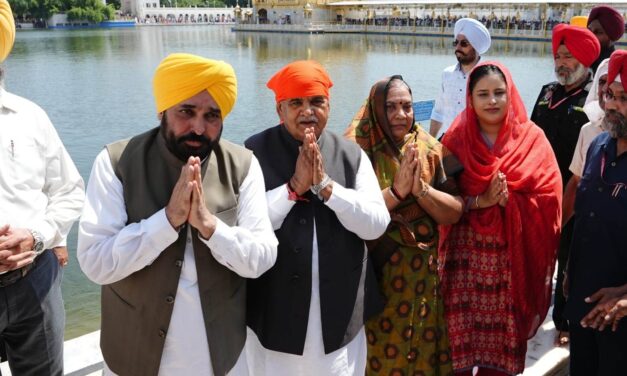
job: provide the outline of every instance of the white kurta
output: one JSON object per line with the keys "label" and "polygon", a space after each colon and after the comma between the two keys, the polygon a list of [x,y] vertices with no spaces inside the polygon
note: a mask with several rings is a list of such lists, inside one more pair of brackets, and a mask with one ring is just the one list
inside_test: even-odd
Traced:
{"label": "white kurta", "polygon": [[592,141],[600,134],[604,132],[602,125],[602,119],[596,121],[587,123],[581,128],[576,146],[569,169],[573,174],[580,178],[582,177],[585,162],[588,149]]}
{"label": "white kurta", "polygon": [[[250,374],[257,376],[295,376],[320,375],[329,376],[340,375],[344,376],[362,375],[365,371],[367,346],[363,328],[352,341],[345,346],[329,354],[325,354],[322,333],[321,311],[319,290],[318,247],[314,223],[314,233],[312,249],[312,291],[304,351],[302,356],[273,351],[264,348],[252,330],[248,329],[248,336],[246,348]],[[390,220],[389,213],[385,205],[377,179],[369,159],[362,150],[361,160],[356,177],[355,189],[346,189],[334,181],[332,195],[325,204],[334,211],[344,227],[366,240],[376,239],[383,234]],[[270,218],[274,229],[280,228],[285,218],[296,202],[288,200],[286,184],[267,192]],[[367,256],[367,251],[364,245],[364,260]]]}
{"label": "white kurta", "polygon": [[[93,281],[99,284],[109,284],[120,280],[152,263],[160,253],[178,238],[178,234],[169,223],[164,208],[143,221],[126,225],[127,218],[123,196],[123,187],[113,170],[106,148],[96,157],[88,186],[86,203],[80,223],[77,254],[82,270]],[[249,171],[241,186],[237,212],[238,226],[231,227],[218,220],[216,230],[209,240],[200,239],[209,247],[216,260],[243,277],[255,278],[267,271],[276,261],[277,241],[268,218],[264,181],[258,161],[253,156]],[[199,296],[195,261],[190,230],[188,230],[184,261],[177,289],[173,311],[161,360],[159,375],[213,375]],[[247,375],[247,363],[244,350],[230,375]],[[105,374],[112,374],[106,366]]]}

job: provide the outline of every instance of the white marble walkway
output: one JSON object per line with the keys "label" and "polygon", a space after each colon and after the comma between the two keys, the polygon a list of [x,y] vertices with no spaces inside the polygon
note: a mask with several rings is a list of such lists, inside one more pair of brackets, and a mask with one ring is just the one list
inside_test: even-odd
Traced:
{"label": "white marble walkway", "polygon": [[[547,318],[535,337],[528,342],[528,348],[525,371],[522,376],[560,376],[568,374],[568,349],[554,346],[555,329],[549,312]],[[65,357],[64,361],[65,375],[70,376],[102,376],[103,361],[99,346],[100,331],[96,331],[71,340],[66,341],[64,351]],[[7,362],[0,364],[0,369],[3,376],[11,375]]]}

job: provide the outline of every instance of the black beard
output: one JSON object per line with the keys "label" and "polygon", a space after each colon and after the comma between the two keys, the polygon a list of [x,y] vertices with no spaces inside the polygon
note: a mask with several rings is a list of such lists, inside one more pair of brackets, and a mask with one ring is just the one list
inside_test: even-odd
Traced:
{"label": "black beard", "polygon": [[461,65],[468,65],[474,62],[476,58],[476,53],[472,53],[459,55],[457,53],[455,54],[456,58]]}
{"label": "black beard", "polygon": [[607,110],[604,117],[603,122],[603,127],[607,130],[611,137],[619,139],[627,138],[627,118],[621,113],[615,110]]}
{"label": "black beard", "polygon": [[[221,136],[222,129],[216,140],[213,140],[203,135],[198,135],[192,132],[177,138],[168,128],[168,124],[165,112],[160,123],[160,132],[164,138],[169,151],[182,161],[186,162],[191,156],[198,157],[203,160],[210,155],[214,147],[218,142]],[[202,144],[198,147],[191,147],[184,143],[185,141],[196,141]]]}

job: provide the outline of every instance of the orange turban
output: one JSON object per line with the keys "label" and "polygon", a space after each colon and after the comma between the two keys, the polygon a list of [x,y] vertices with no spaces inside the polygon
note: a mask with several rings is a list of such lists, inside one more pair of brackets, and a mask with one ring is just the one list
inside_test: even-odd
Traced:
{"label": "orange turban", "polygon": [[611,54],[609,62],[608,75],[607,81],[608,85],[614,82],[618,79],[621,83],[625,91],[627,91],[627,50],[616,50]]}
{"label": "orange turban", "polygon": [[290,63],[278,71],[267,83],[267,87],[274,91],[275,97],[277,103],[290,98],[294,98],[314,96],[324,96],[329,97],[329,89],[334,85],[325,69],[317,62],[312,60],[302,60]]}
{"label": "orange turban", "polygon": [[552,40],[553,54],[555,55],[560,45],[564,44],[570,53],[582,64],[587,67],[590,67],[598,57],[600,53],[600,45],[598,40],[590,30],[577,26],[573,26],[565,24],[558,24],[553,30]]}
{"label": "orange turban", "polygon": [[7,0],[0,0],[0,62],[4,61],[9,54],[13,46],[14,41],[15,37],[15,28],[13,16],[10,6]]}
{"label": "orange turban", "polygon": [[167,56],[157,67],[153,80],[153,91],[156,103],[157,112],[160,113],[177,104],[196,95],[205,90],[211,95],[218,105],[221,111],[222,119],[226,118],[234,106],[237,96],[237,83],[235,73],[232,67],[227,62],[213,60],[194,55],[181,53],[177,53]]}

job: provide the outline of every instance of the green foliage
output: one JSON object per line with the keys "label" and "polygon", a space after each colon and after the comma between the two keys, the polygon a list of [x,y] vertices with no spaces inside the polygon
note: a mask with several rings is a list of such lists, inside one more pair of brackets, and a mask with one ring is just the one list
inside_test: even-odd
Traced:
{"label": "green foliage", "polygon": [[101,22],[104,20],[112,20],[115,16],[115,5],[111,4],[104,6],[100,0],[9,0],[14,13],[18,19],[28,18],[41,19],[46,20],[55,13],[62,12],[66,13],[70,21],[84,20],[95,23]]}
{"label": "green foliage", "polygon": [[11,6],[14,14],[18,19],[23,19],[29,16],[36,19],[48,19],[53,14],[57,12],[61,9],[61,2],[66,0],[8,0]]}

